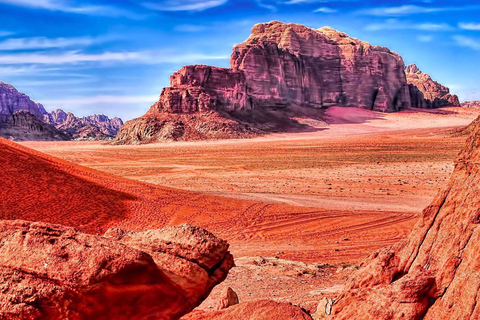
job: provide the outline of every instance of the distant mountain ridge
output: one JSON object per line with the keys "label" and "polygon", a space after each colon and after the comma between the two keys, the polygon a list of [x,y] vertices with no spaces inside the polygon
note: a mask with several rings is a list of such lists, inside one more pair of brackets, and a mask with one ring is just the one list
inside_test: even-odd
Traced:
{"label": "distant mountain ridge", "polygon": [[[74,139],[87,140],[105,140],[114,137],[119,129],[123,124],[122,120],[116,117],[111,119],[104,115],[93,115],[79,118],[72,113],[63,111],[59,109],[50,113],[46,111],[43,105],[32,101],[26,94],[19,92],[14,86],[0,81],[0,136],[17,140],[69,140]],[[27,113],[34,117],[25,114]]]}

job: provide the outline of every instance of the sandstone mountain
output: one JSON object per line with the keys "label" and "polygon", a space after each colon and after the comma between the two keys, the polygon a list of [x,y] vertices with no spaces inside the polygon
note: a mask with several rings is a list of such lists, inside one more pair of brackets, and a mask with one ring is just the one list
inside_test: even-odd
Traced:
{"label": "sandstone mountain", "polygon": [[[61,110],[57,110],[49,114],[42,105],[34,102],[25,94],[19,92],[12,85],[0,82],[0,136],[17,140],[55,140],[88,139],[103,140],[114,137],[119,129],[123,124],[122,120],[118,118],[109,119],[106,115],[94,115],[81,118],[77,118],[71,113],[66,113]],[[18,111],[23,113],[15,115]],[[26,115],[27,112],[33,116]]]}
{"label": "sandstone mountain", "polygon": [[[313,29],[300,25],[275,21],[268,23],[261,23],[254,26],[250,36],[245,42],[234,46],[229,69],[202,65],[185,66],[170,77],[170,87],[163,89],[159,99],[144,116],[127,122],[116,137],[115,143],[144,143],[169,140],[191,140],[215,138],[237,138],[263,132],[282,131],[303,126],[291,118],[300,117],[322,120],[323,110],[332,106],[357,107],[384,112],[396,112],[412,106],[432,108],[447,105],[458,105],[458,99],[448,94],[448,89],[422,76],[416,83],[423,86],[419,89],[407,82],[403,59],[396,53],[384,47],[375,46],[328,27]],[[425,97],[426,101],[419,90],[425,90]]]}
{"label": "sandstone mountain", "polygon": [[[233,259],[227,250],[229,244],[204,230],[187,225],[135,234],[132,246],[123,244],[115,238],[84,234],[73,228],[43,223],[15,220],[11,221],[0,221],[0,276],[2,290],[0,294],[0,318],[8,320],[12,319],[123,319],[127,320],[154,319],[174,320],[189,312],[202,301],[212,287],[224,280],[233,263]],[[114,234],[124,234],[115,229]]]}
{"label": "sandstone mountain", "polygon": [[412,320],[423,319],[427,320],[440,319],[480,319],[480,246],[480,218],[479,213],[480,199],[478,195],[480,182],[480,117],[472,124],[473,128],[465,146],[455,162],[455,168],[450,181],[430,205],[424,210],[423,215],[408,238],[391,248],[376,253],[366,260],[361,268],[352,278],[350,283],[333,307],[332,319],[365,319],[392,320],[397,319]]}
{"label": "sandstone mountain", "polygon": [[450,89],[433,80],[429,75],[424,73],[414,64],[413,64],[406,67],[405,73],[406,71],[407,81],[410,88],[410,92],[412,107],[423,108],[437,108],[447,106],[460,106],[460,104],[458,96],[450,94]]}

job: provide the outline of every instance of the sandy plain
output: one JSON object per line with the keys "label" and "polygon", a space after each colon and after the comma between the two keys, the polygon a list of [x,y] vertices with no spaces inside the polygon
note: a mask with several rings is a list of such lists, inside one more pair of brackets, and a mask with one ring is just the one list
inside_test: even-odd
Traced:
{"label": "sandy plain", "polygon": [[[157,193],[168,193],[173,202],[159,202],[155,210],[142,212],[141,207],[127,220],[108,222],[109,226],[120,226],[132,229],[143,229],[184,222],[200,225],[229,241],[238,266],[204,304],[206,309],[224,286],[231,285],[243,301],[262,298],[275,291],[279,300],[304,301],[307,294],[314,302],[325,295],[333,295],[340,289],[346,277],[367,255],[380,248],[391,245],[408,234],[422,212],[448,178],[453,169],[453,162],[466,137],[451,133],[471,122],[480,114],[479,110],[455,108],[435,110],[413,110],[391,114],[383,114],[355,108],[331,108],[326,113],[327,123],[304,119],[297,120],[315,126],[307,132],[273,134],[252,139],[191,142],[176,142],[134,146],[115,146],[97,142],[27,142],[23,145],[62,159],[110,174],[147,183],[152,200]],[[283,267],[276,262],[254,263],[248,258],[259,256],[325,264],[321,272],[307,272],[299,278],[297,267]],[[284,274],[286,269],[294,270],[293,274]]]}

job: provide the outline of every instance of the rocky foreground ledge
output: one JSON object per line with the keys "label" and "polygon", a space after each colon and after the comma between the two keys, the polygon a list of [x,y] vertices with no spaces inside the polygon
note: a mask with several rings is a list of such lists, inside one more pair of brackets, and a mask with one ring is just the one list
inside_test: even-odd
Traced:
{"label": "rocky foreground ledge", "polygon": [[199,228],[186,225],[135,233],[114,229],[107,231],[105,237],[81,233],[73,228],[50,224],[15,221],[0,221],[0,319],[123,319],[127,320],[144,319],[178,319],[198,305],[216,284],[224,280],[233,264],[233,258],[228,252],[228,243]]}

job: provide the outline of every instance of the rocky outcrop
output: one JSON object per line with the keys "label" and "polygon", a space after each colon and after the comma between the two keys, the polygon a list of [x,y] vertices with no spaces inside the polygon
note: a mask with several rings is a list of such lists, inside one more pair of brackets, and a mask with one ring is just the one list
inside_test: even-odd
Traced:
{"label": "rocky outcrop", "polygon": [[[225,259],[227,244],[202,230],[191,227],[179,227],[183,238],[176,236],[174,227],[166,231],[158,231],[165,246],[160,249],[153,244],[155,256],[162,250],[165,256],[160,264],[146,252],[127,246],[116,240],[82,233],[72,228],[43,223],[33,223],[18,220],[14,221],[0,221],[0,276],[1,281],[0,306],[0,319],[166,319],[177,319],[200,303],[206,289],[190,284],[189,293],[195,292],[195,298],[180,287],[177,282],[172,282],[169,274],[173,269],[179,277],[190,274],[185,265],[189,263],[198,267],[203,263],[211,267],[214,275],[218,267],[210,265],[215,261]],[[151,251],[147,239],[141,240],[142,235],[136,234],[136,243],[142,243],[142,248]],[[162,263],[170,258],[167,271]],[[187,276],[184,283],[188,285],[190,280]],[[188,229],[191,233],[181,232]],[[156,233],[151,231],[149,236]]]}
{"label": "rocky outcrop", "polygon": [[348,287],[333,306],[332,319],[410,319],[414,320],[421,319],[429,320],[438,319],[476,319],[480,317],[480,217],[479,213],[480,201],[479,193],[480,177],[480,120],[476,119],[465,147],[455,162],[455,168],[450,181],[430,205],[424,210],[423,215],[408,238],[391,248],[376,253],[366,260],[361,268],[353,277]]}
{"label": "rocky outcrop", "polygon": [[[404,70],[404,62],[399,55],[384,47],[374,46],[327,27],[316,30],[300,25],[274,21],[255,25],[249,38],[243,43],[234,46],[229,69],[201,65],[185,66],[170,77],[170,87],[163,89],[160,98],[143,117],[127,122],[114,140],[118,143],[142,143],[166,140],[187,140],[198,138],[238,137],[234,130],[241,127],[242,134],[277,131],[300,125],[290,118],[304,115],[321,118],[323,108],[334,106],[351,106],[386,112],[398,111],[410,106],[410,96]],[[194,125],[187,125],[189,130],[180,131],[178,127],[185,126],[189,116],[194,117]],[[204,115],[221,125],[206,125],[201,122]],[[226,128],[221,119],[237,123]],[[170,120],[182,116],[180,120]],[[220,136],[217,128],[223,131]]]}
{"label": "rocky outcrop", "polygon": [[181,318],[181,320],[229,320],[233,319],[240,320],[270,320],[274,319],[291,320],[311,320],[312,318],[300,308],[287,303],[276,302],[269,300],[262,300],[258,301],[241,303],[219,311],[195,311]]}
{"label": "rocky outcrop", "polygon": [[69,112],[64,112],[60,108],[44,117],[45,121],[53,125],[58,129],[70,135],[73,139],[82,140],[86,140],[90,139],[97,140],[104,140],[112,138],[116,135],[118,131],[123,124],[123,121],[117,117],[111,119],[104,115],[91,115],[80,118]]}
{"label": "rocky outcrop", "polygon": [[119,229],[110,229],[105,233],[105,237],[113,239],[133,248],[141,250],[150,254],[158,266],[162,269],[173,284],[194,304],[206,298],[215,285],[223,281],[234,264],[232,255],[228,253],[228,242],[217,238],[205,230],[189,225],[182,225],[143,232],[129,232]]}
{"label": "rocky outcrop", "polygon": [[458,96],[450,94],[450,89],[433,80],[429,75],[424,73],[414,64],[407,66],[405,70],[409,86],[411,99],[412,103],[412,107],[421,108],[436,108],[448,106],[460,106],[460,104]]}
{"label": "rocky outcrop", "polygon": [[42,121],[28,111],[17,111],[12,114],[0,116],[0,136],[9,139],[17,141],[22,141],[26,140],[31,141],[61,141],[70,140],[70,136],[57,129],[53,126]]}

